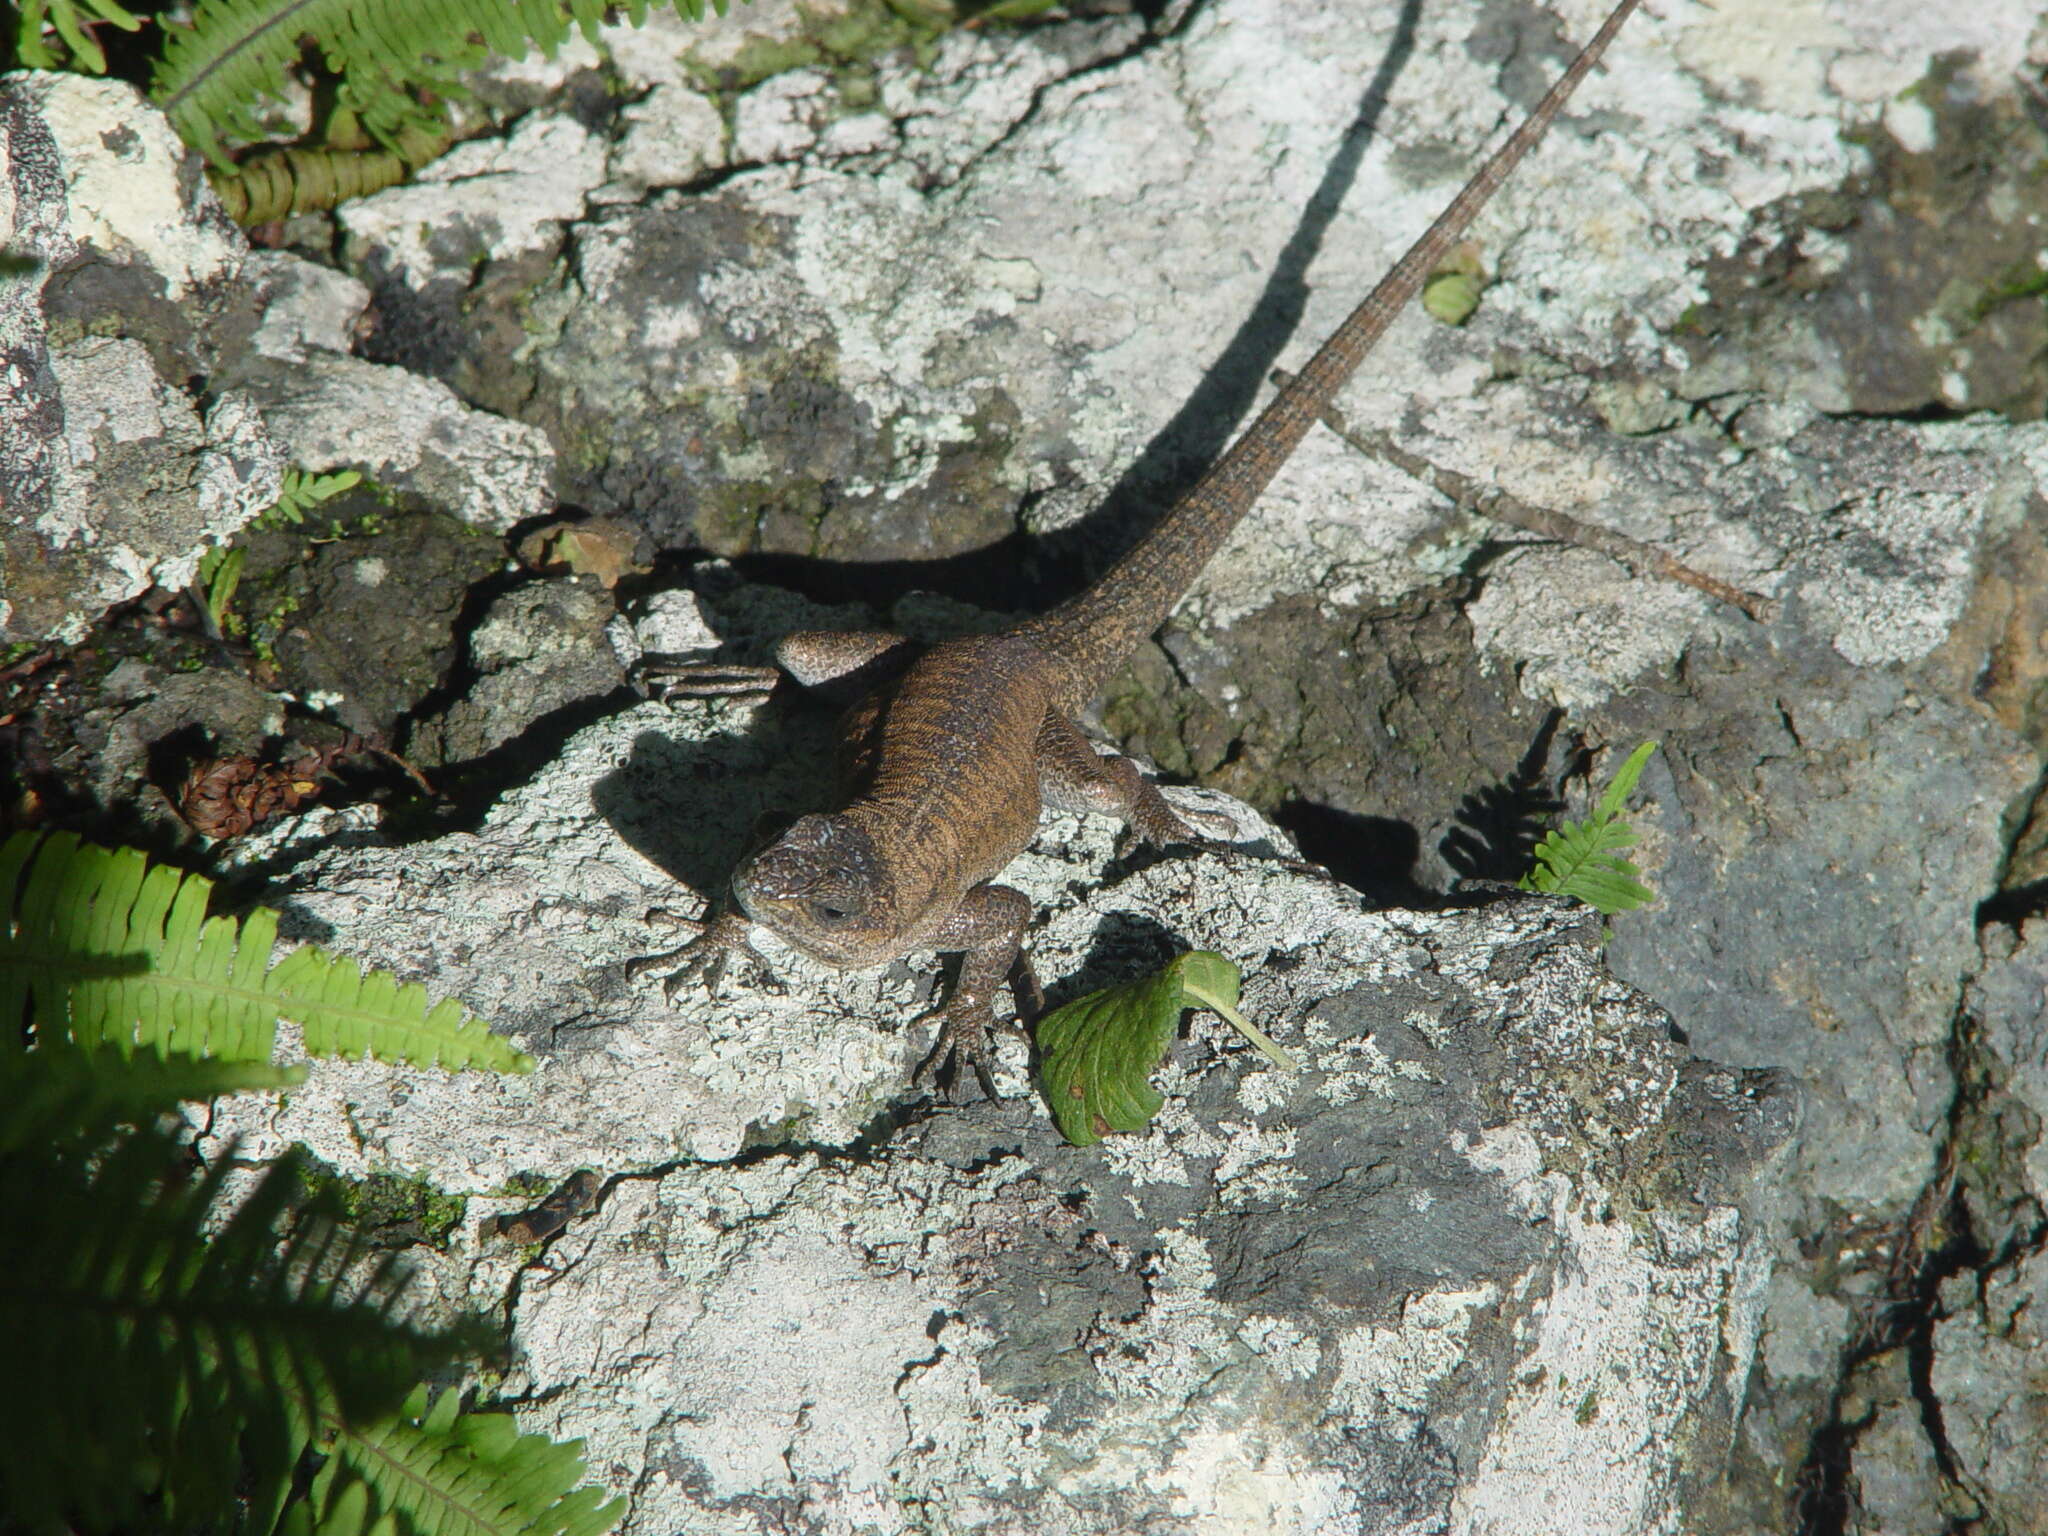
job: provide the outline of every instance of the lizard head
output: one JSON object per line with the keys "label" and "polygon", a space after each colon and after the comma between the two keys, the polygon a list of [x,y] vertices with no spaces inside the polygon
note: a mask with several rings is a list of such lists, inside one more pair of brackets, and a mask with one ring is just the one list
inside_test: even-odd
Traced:
{"label": "lizard head", "polygon": [[887,881],[868,833],[837,816],[806,815],[740,864],[731,881],[734,896],[748,916],[812,957],[842,967],[866,967],[896,955]]}

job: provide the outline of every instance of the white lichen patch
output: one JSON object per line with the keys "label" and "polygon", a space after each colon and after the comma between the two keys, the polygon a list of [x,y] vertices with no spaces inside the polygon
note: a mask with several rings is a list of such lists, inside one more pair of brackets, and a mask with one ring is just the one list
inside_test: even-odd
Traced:
{"label": "white lichen patch", "polygon": [[1713,605],[1698,591],[1637,576],[1607,556],[1564,546],[1513,550],[1492,565],[1484,590],[1466,609],[1480,651],[1516,668],[1523,695],[1575,711],[1593,708],[1654,670],[1674,663],[1713,616]]}
{"label": "white lichen patch", "polygon": [[466,406],[445,384],[408,371],[331,352],[310,354],[271,390],[264,416],[296,465],[319,471],[356,467],[380,483],[408,490],[476,526],[496,533],[553,507],[554,452],[543,430]]}
{"label": "white lichen patch", "polygon": [[1257,1125],[1226,1121],[1218,1124],[1226,1145],[1213,1173],[1226,1208],[1264,1208],[1298,1198],[1304,1193],[1305,1181],[1293,1164],[1298,1134],[1291,1128],[1266,1129]]}
{"label": "white lichen patch", "polygon": [[1663,1248],[1678,1231],[1666,1224],[1658,1252],[1626,1220],[1591,1217],[1591,1204],[1558,1202],[1551,1213],[1568,1251],[1548,1297],[1536,1303],[1534,1347],[1524,1356],[1501,1420],[1490,1436],[1475,1479],[1454,1500],[1452,1529],[1474,1535],[1571,1528],[1595,1536],[1674,1532],[1680,1528],[1652,1445],[1671,1447],[1673,1433],[1700,1398],[1720,1384],[1720,1314],[1734,1293],[1740,1250],[1730,1212],[1709,1209],[1693,1220],[1697,1239],[1683,1255]]}
{"label": "white lichen patch", "polygon": [[[72,250],[89,246],[118,262],[135,264],[161,277],[166,298],[180,302],[199,285],[233,276],[248,250],[207,190],[188,201],[181,173],[189,151],[159,112],[145,108],[133,85],[77,73],[22,71],[0,77],[0,89],[21,93],[46,124],[61,158],[64,183],[63,237]],[[48,251],[45,258],[60,259],[71,251]]]}
{"label": "white lichen patch", "polygon": [[1362,1326],[1342,1332],[1337,1339],[1338,1368],[1330,1399],[1359,1424],[1374,1424],[1395,1439],[1411,1439],[1426,1415],[1430,1390],[1465,1359],[1467,1340],[1477,1314],[1500,1303],[1500,1290],[1491,1284],[1469,1289],[1417,1294],[1402,1301],[1398,1321],[1388,1326]]}
{"label": "white lichen patch", "polygon": [[559,239],[563,225],[584,215],[589,193],[605,181],[605,145],[572,117],[535,114],[520,121],[506,137],[469,140],[427,166],[415,182],[345,204],[337,216],[351,241],[372,248],[409,284],[418,289],[439,276],[466,282],[473,263],[484,257],[500,259],[543,248]]}
{"label": "white lichen patch", "polygon": [[1338,1476],[1256,1432],[1239,1429],[1202,1429],[1186,1435],[1158,1479],[1170,1493],[1169,1510],[1189,1536],[1232,1536],[1252,1532],[1335,1532],[1355,1510]]}
{"label": "white lichen patch", "polygon": [[1436,1080],[1420,1062],[1392,1060],[1371,1035],[1339,1035],[1313,1016],[1305,1026],[1315,1070],[1323,1076],[1315,1091],[1330,1104],[1350,1103],[1367,1096],[1392,1098],[1396,1081],[1427,1082]]}

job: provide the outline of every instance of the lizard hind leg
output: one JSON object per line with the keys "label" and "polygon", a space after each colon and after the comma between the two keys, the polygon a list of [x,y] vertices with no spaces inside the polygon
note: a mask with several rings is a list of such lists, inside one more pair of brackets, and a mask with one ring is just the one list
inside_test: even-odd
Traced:
{"label": "lizard hind leg", "polygon": [[775,646],[776,666],[753,666],[714,662],[645,662],[639,669],[639,676],[664,703],[686,698],[732,697],[753,702],[767,698],[784,675],[807,689],[847,703],[907,663],[915,647],[899,635],[881,631],[799,631],[783,637]]}
{"label": "lizard hind leg", "polygon": [[1177,810],[1143,774],[1133,760],[1119,754],[1100,754],[1078,726],[1061,714],[1049,712],[1039,732],[1036,749],[1042,800],[1058,809],[1116,816],[1126,824],[1125,839],[1158,846],[1184,842],[1210,848],[1226,846],[1239,835],[1234,819],[1217,812]]}

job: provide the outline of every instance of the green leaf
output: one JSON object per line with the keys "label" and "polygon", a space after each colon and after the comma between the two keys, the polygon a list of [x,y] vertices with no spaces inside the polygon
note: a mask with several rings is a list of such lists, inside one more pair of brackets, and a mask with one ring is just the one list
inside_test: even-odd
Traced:
{"label": "green leaf", "polygon": [[450,999],[430,1005],[425,989],[306,944],[271,966],[278,914],[260,907],[241,919],[207,915],[212,882],[148,860],[139,850],[97,848],[70,834],[15,834],[0,845],[0,1018],[34,1017],[44,1038],[127,1052],[146,1045],[166,1053],[268,1062],[281,1016],[299,1021],[310,1054],[528,1072],[533,1060]]}
{"label": "green leaf", "polygon": [[1658,743],[1649,741],[1640,744],[1614,775],[1587,821],[1564,823],[1540,839],[1534,851],[1535,863],[1519,883],[1522,889],[1567,896],[1587,903],[1609,917],[1654,901],[1655,893],[1640,881],[1641,871],[1617,852],[1637,842],[1636,832],[1622,819],[1627,799]]}
{"label": "green leaf", "polygon": [[1454,272],[1440,274],[1428,280],[1422,291],[1421,302],[1426,312],[1439,321],[1454,326],[1462,326],[1476,310],[1480,302],[1481,284],[1469,274]]}
{"label": "green leaf", "polygon": [[[103,22],[132,33],[143,24],[143,18],[130,13],[111,0],[83,0],[89,17],[81,18],[76,0],[27,0],[13,11],[12,59],[31,68],[67,67],[98,75],[106,71],[105,53],[87,27],[89,22]],[[62,47],[53,46],[47,33],[53,29],[62,41]],[[0,47],[0,67],[5,67],[8,50]]]}
{"label": "green leaf", "polygon": [[1037,1028],[1043,1087],[1056,1122],[1070,1144],[1092,1145],[1109,1133],[1141,1131],[1165,1101],[1147,1080],[1163,1057],[1186,1007],[1198,1005],[1214,1008],[1278,1064],[1292,1069],[1294,1060],[1237,1012],[1240,971],[1224,957],[1210,951],[1186,952],[1157,973],[1077,998],[1042,1019]]}
{"label": "green leaf", "polygon": [[52,1147],[67,1142],[96,1145],[118,1126],[142,1124],[183,1102],[205,1100],[227,1092],[288,1086],[304,1079],[304,1068],[279,1068],[256,1062],[233,1062],[140,1050],[130,1054],[111,1049],[85,1050],[60,1040],[45,1040],[30,1050],[0,1050],[0,1103],[7,1107],[0,1119],[0,1160],[28,1149]]}
{"label": "green leaf", "polygon": [[242,574],[247,552],[243,546],[215,546],[201,559],[197,574],[206,596],[207,608],[213,631],[219,634],[225,622]]}
{"label": "green leaf", "polygon": [[484,1344],[491,1331],[478,1321],[424,1329],[404,1315],[405,1280],[391,1255],[381,1261],[322,1221],[294,1219],[299,1176],[291,1160],[273,1164],[242,1193],[232,1149],[196,1179],[183,1141],[147,1126],[104,1144],[22,1145],[0,1160],[0,1226],[19,1247],[0,1270],[0,1373],[37,1391],[0,1395],[0,1505],[21,1529],[226,1529],[246,1469],[252,1497],[274,1504],[319,1426],[390,1414],[421,1373]]}

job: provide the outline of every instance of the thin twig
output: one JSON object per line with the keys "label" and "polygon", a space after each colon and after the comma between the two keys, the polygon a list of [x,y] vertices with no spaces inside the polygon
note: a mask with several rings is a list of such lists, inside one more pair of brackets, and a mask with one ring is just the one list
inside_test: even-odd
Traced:
{"label": "thin twig", "polygon": [[[1662,550],[1609,529],[1580,521],[1554,509],[1533,505],[1500,488],[1437,464],[1398,445],[1386,431],[1354,427],[1333,404],[1320,417],[1345,442],[1368,456],[1379,458],[1452,500],[1460,508],[1560,542],[1595,550],[1634,569],[1687,585],[1762,622],[1776,614],[1775,600],[1740,589],[1686,565]],[[1272,380],[1283,387],[1290,375],[1275,369]]]}

